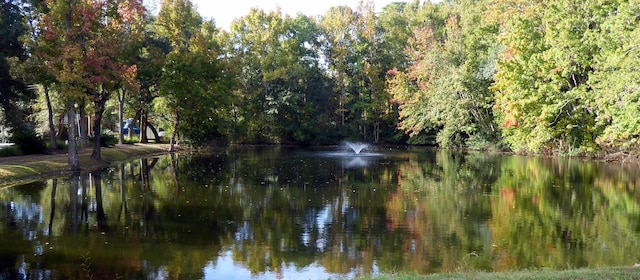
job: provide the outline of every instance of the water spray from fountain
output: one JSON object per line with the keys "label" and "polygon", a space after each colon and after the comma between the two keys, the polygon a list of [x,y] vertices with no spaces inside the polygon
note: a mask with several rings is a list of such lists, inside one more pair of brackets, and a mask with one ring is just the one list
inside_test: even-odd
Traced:
{"label": "water spray from fountain", "polygon": [[370,147],[370,145],[365,143],[359,142],[347,142],[349,141],[343,143],[344,146],[350,148],[355,154],[359,154],[363,151],[368,150]]}

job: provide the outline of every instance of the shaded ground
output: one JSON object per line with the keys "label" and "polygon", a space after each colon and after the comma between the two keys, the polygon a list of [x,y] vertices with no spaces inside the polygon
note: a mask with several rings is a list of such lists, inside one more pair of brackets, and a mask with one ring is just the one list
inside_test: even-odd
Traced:
{"label": "shaded ground", "polygon": [[[0,187],[33,180],[44,177],[64,174],[70,172],[67,162],[68,156],[66,152],[64,153],[56,153],[45,155],[29,155],[9,157],[0,157]],[[103,148],[101,152],[103,162],[96,161],[90,158],[91,153],[91,149],[85,149],[79,152],[79,158],[83,171],[91,171],[103,168],[115,163],[146,156],[168,153],[170,146],[167,144],[126,144],[108,148]]]}

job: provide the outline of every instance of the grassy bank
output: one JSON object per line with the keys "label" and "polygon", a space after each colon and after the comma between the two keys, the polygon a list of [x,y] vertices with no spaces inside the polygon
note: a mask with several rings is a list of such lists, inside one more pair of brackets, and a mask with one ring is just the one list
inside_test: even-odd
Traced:
{"label": "grassy bank", "polygon": [[588,268],[569,270],[528,270],[508,272],[475,272],[453,273],[443,273],[427,275],[411,274],[388,274],[376,276],[367,276],[355,278],[358,280],[415,280],[432,279],[436,280],[441,279],[473,279],[477,280],[510,279],[544,279],[548,280],[569,279],[597,280],[604,279],[640,279],[640,267],[621,267],[599,268]]}
{"label": "grassy bank", "polygon": [[[46,177],[65,174],[69,172],[69,167],[67,163],[68,155],[65,153],[61,154],[41,155],[32,155],[0,158],[0,187],[26,182]],[[103,148],[101,152],[103,162],[97,161],[90,158],[91,153],[91,149],[86,149],[79,152],[79,158],[83,171],[91,171],[100,169],[108,166],[112,164],[146,156],[168,153],[169,145],[165,144],[136,144],[134,145],[116,145],[115,147]]]}

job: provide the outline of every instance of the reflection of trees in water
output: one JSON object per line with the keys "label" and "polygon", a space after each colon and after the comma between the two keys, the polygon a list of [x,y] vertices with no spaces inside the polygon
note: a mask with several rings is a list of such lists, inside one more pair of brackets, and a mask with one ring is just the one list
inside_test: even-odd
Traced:
{"label": "reflection of trees in water", "polygon": [[387,203],[390,228],[410,233],[410,237],[401,242],[402,251],[408,252],[403,261],[396,260],[395,267],[406,267],[412,270],[456,270],[469,268],[493,270],[507,270],[536,267],[564,268],[589,266],[630,265],[638,249],[638,204],[640,197],[635,189],[634,175],[618,170],[607,176],[602,176],[603,165],[566,160],[511,157],[502,157],[497,160],[477,159],[486,155],[468,155],[462,158],[445,153],[440,153],[435,165],[409,161],[399,169],[402,179],[397,191]]}
{"label": "reflection of trees in water", "polygon": [[[37,188],[11,188],[0,191],[0,201],[10,201],[26,210],[30,204],[35,214],[22,219],[4,203],[2,217],[11,217],[0,225],[0,233],[19,232],[21,237],[15,244],[34,275],[51,268],[64,275],[82,275],[82,256],[90,254],[92,271],[127,278],[142,278],[146,275],[164,275],[168,278],[202,278],[204,266],[215,266],[219,256],[231,250],[234,261],[257,275],[267,272],[282,276],[283,264],[299,267],[320,266],[330,273],[371,273],[374,269],[384,272],[411,271],[425,272],[476,269],[492,270],[561,265],[592,266],[618,264],[631,260],[638,247],[638,207],[637,176],[623,172],[617,173],[597,165],[554,160],[490,156],[481,154],[419,153],[404,155],[401,161],[383,161],[360,168],[344,168],[340,162],[332,159],[299,156],[286,149],[265,149],[243,153],[223,152],[211,155],[180,155],[172,162],[169,156],[155,161],[136,161],[95,174],[48,182]],[[21,259],[4,260],[3,267],[14,267]],[[25,237],[28,232],[37,232],[32,241]],[[45,251],[40,255],[33,256],[34,247]]]}
{"label": "reflection of trees in water", "polygon": [[[479,269],[487,269],[489,258],[472,257],[486,250],[486,230],[483,224],[484,220],[491,215],[488,197],[483,194],[495,179],[495,160],[488,158],[479,160],[472,155],[452,154],[448,152],[438,152],[435,158],[427,160],[408,160],[399,169],[400,181],[396,191],[386,203],[388,222],[388,226],[392,231],[403,232],[406,237],[398,240],[399,245],[397,249],[391,248],[389,259],[395,254],[402,256],[390,264],[398,269],[423,272],[456,271],[470,268]],[[393,267],[385,267],[386,271]]]}
{"label": "reflection of trees in water", "polygon": [[517,268],[538,267],[566,268],[587,266],[594,267],[612,265],[632,265],[640,246],[638,232],[640,222],[638,218],[640,195],[635,189],[636,183],[625,179],[630,174],[618,171],[615,176],[601,176],[608,168],[596,163],[585,163],[572,160],[537,159],[526,159],[509,158],[503,162],[502,175],[496,184],[498,191],[492,199],[493,218],[489,221],[494,241],[493,250],[496,260],[493,267],[498,270]]}

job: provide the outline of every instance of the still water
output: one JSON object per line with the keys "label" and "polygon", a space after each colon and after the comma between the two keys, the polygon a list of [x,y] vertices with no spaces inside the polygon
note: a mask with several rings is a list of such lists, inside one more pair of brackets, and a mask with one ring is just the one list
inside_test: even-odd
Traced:
{"label": "still water", "polygon": [[226,150],[209,154],[183,154],[138,160],[89,174],[79,174],[0,189],[0,279],[314,279],[345,278],[378,273],[415,272],[422,274],[476,270],[495,271],[540,268],[564,269],[585,267],[630,266],[640,261],[640,174],[637,169],[626,169],[617,165],[565,159],[553,159],[471,153],[467,154],[419,149],[381,149],[372,154],[345,155],[340,152],[283,148],[245,148]]}

